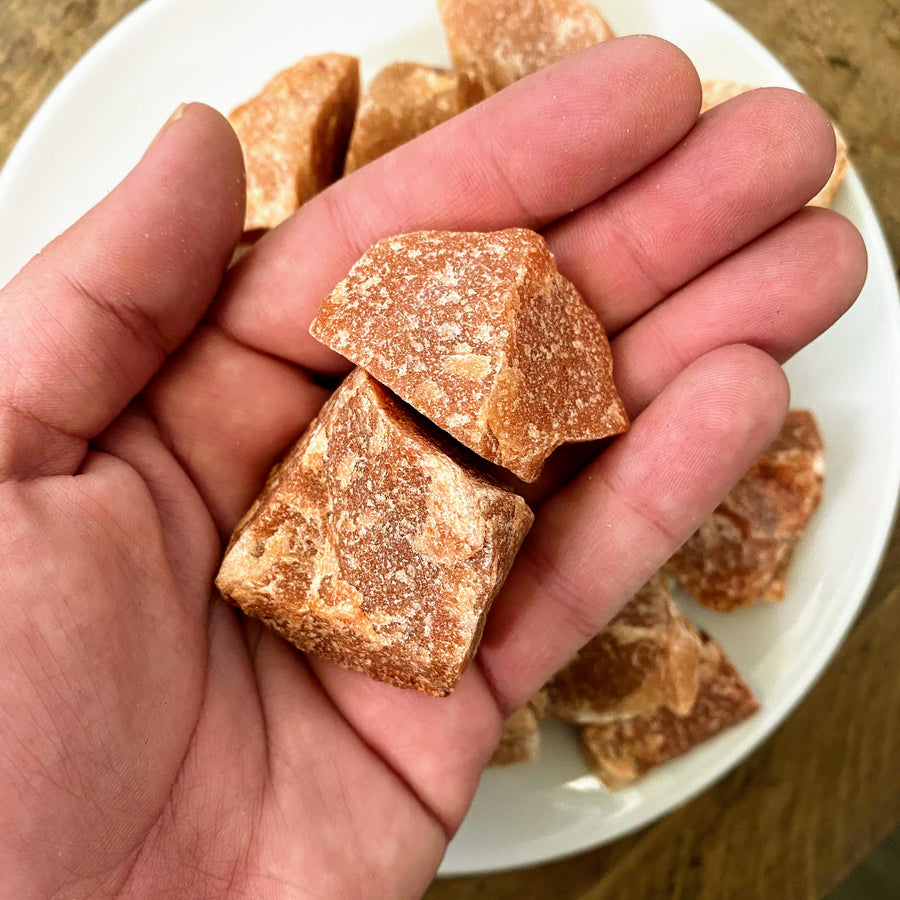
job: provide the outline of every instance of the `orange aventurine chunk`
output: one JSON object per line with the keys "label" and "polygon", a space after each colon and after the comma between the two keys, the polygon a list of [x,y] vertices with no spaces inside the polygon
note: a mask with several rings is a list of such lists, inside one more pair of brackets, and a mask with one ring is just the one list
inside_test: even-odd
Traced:
{"label": "orange aventurine chunk", "polygon": [[419,232],[384,239],[369,249],[324,302],[310,330],[316,338],[362,367],[464,445],[529,482],[537,478],[549,454],[562,443],[600,439],[627,430],[628,420],[614,385],[610,350],[603,327],[572,284],[558,273],[554,259],[541,236],[524,228],[487,233]]}
{"label": "orange aventurine chunk", "polygon": [[824,447],[813,415],[807,410],[790,410],[778,437],[717,508],[666,564],[666,568],[702,606],[723,612],[765,601],[778,601],[784,598],[786,574],[795,549],[821,499],[824,476]]}
{"label": "orange aventurine chunk", "polygon": [[263,492],[236,530],[215,582],[223,594],[248,614],[263,620],[299,648],[385,682],[440,696],[453,689],[477,647],[486,614],[533,519],[523,499],[449,457],[429,431],[434,429],[405,408],[359,368],[346,379],[281,465],[274,469]]}
{"label": "orange aventurine chunk", "polygon": [[658,572],[607,626],[581,649],[575,658],[558,672],[544,687],[547,716],[581,724],[602,722],[654,711],[664,705],[680,716],[691,711],[697,695],[701,644],[700,634],[675,605],[664,576]]}
{"label": "orange aventurine chunk", "polygon": [[499,742],[489,762],[490,766],[503,766],[533,760],[539,755],[540,747],[539,715],[535,708],[529,703],[514,711],[504,722]]}
{"label": "orange aventurine chunk", "polygon": [[446,121],[478,101],[480,94],[466,75],[413,62],[398,62],[383,68],[367,86],[361,99],[345,163],[345,175]]}
{"label": "orange aventurine chunk", "polygon": [[247,182],[246,231],[275,227],[301,205],[336,179],[342,173],[345,152],[353,124],[359,89],[359,66],[356,57],[330,53],[305,58],[272,78],[259,94],[232,111],[228,118],[240,141],[244,154]]}
{"label": "orange aventurine chunk", "polygon": [[686,715],[679,715],[664,705],[653,712],[585,726],[581,735],[582,748],[592,771],[612,790],[625,787],[651,770],[681,755],[755,713],[759,707],[754,695],[718,644],[704,634],[700,657],[698,694],[692,707]]}
{"label": "orange aventurine chunk", "polygon": [[451,57],[456,68],[469,74],[481,87],[486,97],[522,78],[592,45],[613,37],[613,32],[595,5],[587,0],[438,0],[438,7]]}

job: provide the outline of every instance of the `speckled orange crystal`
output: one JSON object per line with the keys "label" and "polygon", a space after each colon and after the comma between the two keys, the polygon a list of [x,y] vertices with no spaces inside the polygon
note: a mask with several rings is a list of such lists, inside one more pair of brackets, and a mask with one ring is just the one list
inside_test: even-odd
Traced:
{"label": "speckled orange crystal", "polygon": [[504,722],[499,742],[489,762],[490,766],[503,766],[533,760],[539,755],[540,747],[539,715],[533,706],[529,703],[514,711]]}
{"label": "speckled orange crystal", "polygon": [[366,87],[361,98],[345,163],[345,175],[446,121],[474,104],[482,96],[466,74],[412,62],[397,62],[382,69]]}
{"label": "speckled orange crystal", "polygon": [[786,576],[794,551],[822,497],[825,464],[824,447],[815,419],[808,410],[790,410],[778,437],[717,508],[666,564],[666,568],[701,605],[722,612],[752,605],[760,601],[778,601],[784,598]]}
{"label": "speckled orange crystal", "polygon": [[363,368],[468,448],[530,482],[537,478],[549,453],[563,443],[601,439],[627,430],[628,420],[613,382],[611,354],[605,332],[574,286],[560,274],[543,237],[525,228],[492,232],[417,232],[384,239],[369,249],[324,302],[310,330],[315,337]]}
{"label": "speckled orange crystal", "polygon": [[691,710],[685,715],[679,715],[664,705],[653,712],[585,726],[581,734],[582,749],[592,771],[611,789],[618,789],[630,784],[651,770],[681,755],[755,713],[759,707],[753,694],[717,643],[703,633],[700,655],[698,693]]}
{"label": "speckled orange crystal", "polygon": [[544,686],[547,716],[582,724],[609,721],[626,716],[649,713],[664,705],[681,715],[688,714],[697,696],[701,639],[697,630],[683,615],[674,603],[664,576],[658,573],[635,596],[608,625]]}
{"label": "speckled orange crystal", "polygon": [[247,179],[246,231],[274,227],[339,176],[343,170],[344,158],[355,115],[359,89],[359,63],[355,57],[330,53],[303,58],[293,66],[276,74],[259,94],[233,110],[228,117],[242,145]]}
{"label": "speckled orange crystal", "polygon": [[533,519],[523,499],[449,456],[422,422],[359,368],[347,378],[287,457],[271,474],[264,491],[236,529],[217,578],[218,589],[247,614],[260,618],[299,648],[388,683],[442,696],[452,690],[476,650],[486,614]]}
{"label": "speckled orange crystal", "polygon": [[503,88],[519,79],[596,43],[613,37],[613,32],[595,5],[587,0],[438,0],[438,7],[451,57],[456,68],[469,74],[482,88],[486,96]]}

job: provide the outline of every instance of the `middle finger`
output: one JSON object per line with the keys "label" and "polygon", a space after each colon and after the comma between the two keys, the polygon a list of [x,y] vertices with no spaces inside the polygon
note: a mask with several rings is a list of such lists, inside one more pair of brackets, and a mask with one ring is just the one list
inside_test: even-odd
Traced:
{"label": "middle finger", "polygon": [[834,163],[834,134],[828,117],[811,99],[797,92],[772,87],[744,94],[705,113],[687,138],[661,159],[618,188],[544,232],[564,274],[576,284],[612,336],[678,288],[791,215],[815,195],[828,178]]}

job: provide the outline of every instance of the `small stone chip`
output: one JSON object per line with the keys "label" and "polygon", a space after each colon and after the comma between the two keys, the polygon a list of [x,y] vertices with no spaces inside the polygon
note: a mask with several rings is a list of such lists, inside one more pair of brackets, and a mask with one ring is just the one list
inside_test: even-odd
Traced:
{"label": "small stone chip", "polygon": [[530,702],[516,710],[504,721],[500,740],[489,762],[490,766],[509,765],[533,760],[539,755],[540,747],[539,715]]}
{"label": "small stone chip", "polygon": [[813,415],[809,411],[796,409],[789,412],[779,436],[699,529],[666,564],[666,568],[701,605],[722,612],[752,605],[760,601],[778,601],[784,598],[786,574],[795,548],[821,499],[825,465],[823,444]]}
{"label": "small stone chip", "polygon": [[480,99],[480,93],[470,79],[464,74],[413,62],[397,62],[382,69],[367,86],[361,98],[345,164],[345,174],[350,173],[462,112]]}
{"label": "small stone chip", "polygon": [[344,163],[344,156],[355,116],[359,87],[359,63],[355,57],[330,53],[303,58],[291,68],[281,71],[270,80],[259,94],[233,110],[228,117],[240,141],[243,150],[247,181],[247,202],[244,231],[275,227],[301,205],[340,176]]}
{"label": "small stone chip", "polygon": [[346,379],[282,463],[272,471],[264,491],[236,529],[216,580],[219,590],[247,614],[261,619],[300,649],[394,685],[443,696],[453,689],[476,649],[488,609],[501,586],[533,518],[523,499],[448,456],[432,426],[404,407],[360,368]]}
{"label": "small stone chip", "polygon": [[581,724],[611,721],[624,716],[650,713],[664,705],[679,715],[687,714],[693,706],[697,693],[701,643],[700,634],[675,606],[664,575],[657,573],[634,597],[609,624],[544,686],[547,716]]}
{"label": "small stone chip", "polygon": [[581,745],[590,768],[607,787],[614,790],[627,786],[654,768],[679,756],[758,711],[758,704],[752,692],[735,669],[719,645],[703,633],[699,669],[699,686],[696,699],[687,715],[679,715],[665,705],[648,714],[619,718],[609,722],[587,725],[581,730]]}
{"label": "small stone chip", "polygon": [[[849,165],[847,141],[833,124],[836,146],[835,164],[829,179],[816,196],[807,203],[808,206],[830,207],[838,190],[845,179]],[[758,86],[725,79],[715,79],[702,82],[702,97],[701,114],[715,106],[744,93],[755,90]]]}
{"label": "small stone chip", "polygon": [[571,283],[558,273],[554,259],[541,235],[524,228],[493,232],[418,232],[384,239],[369,249],[324,302],[310,330],[317,339],[363,368],[468,448],[528,481],[536,480],[549,454],[563,443],[596,440],[626,431],[629,422],[614,385],[609,344],[601,324]]}
{"label": "small stone chip", "polygon": [[451,57],[456,69],[468,73],[488,96],[522,78],[592,45],[614,37],[612,30],[595,5],[587,0],[438,0],[438,7]]}

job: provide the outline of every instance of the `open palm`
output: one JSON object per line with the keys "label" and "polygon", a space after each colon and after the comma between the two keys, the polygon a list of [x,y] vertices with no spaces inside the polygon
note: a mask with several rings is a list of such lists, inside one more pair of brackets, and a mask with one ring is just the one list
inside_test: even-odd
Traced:
{"label": "open palm", "polygon": [[[833,135],[822,111],[801,95],[774,89],[744,95],[697,119],[701,90],[691,65],[676,49],[656,39],[630,38],[603,44],[518,84],[330,188],[264,239],[225,275],[243,218],[241,151],[225,120],[208,108],[192,104],[163,130],[136,168],[110,196],[31,262],[3,292],[0,304],[0,573],[6,610],[0,621],[0,892],[4,897],[91,896],[413,897],[424,891],[469,803],[504,718],[610,617],[688,535],[774,436],[789,401],[779,364],[832,323],[855,298],[865,273],[865,252],[853,227],[832,212],[800,208],[825,181],[833,160]],[[275,461],[313,417],[346,364],[307,334],[318,304],[370,243],[388,234],[427,228],[486,230],[512,226],[538,228],[612,335],[616,380],[635,425],[601,453],[558,453],[532,497],[538,520],[490,618],[478,657],[451,698],[436,699],[391,688],[305,656],[223,603],[211,587],[224,541]]]}

